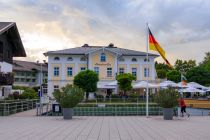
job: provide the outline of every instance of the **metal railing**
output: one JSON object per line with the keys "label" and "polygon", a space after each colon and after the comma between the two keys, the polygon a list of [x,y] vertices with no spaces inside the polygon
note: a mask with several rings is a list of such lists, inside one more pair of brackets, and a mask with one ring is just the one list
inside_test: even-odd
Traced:
{"label": "metal railing", "polygon": [[23,100],[0,100],[0,116],[6,116],[20,112],[26,111],[27,110],[34,109],[36,107],[36,103],[39,101],[36,99],[27,99]]}

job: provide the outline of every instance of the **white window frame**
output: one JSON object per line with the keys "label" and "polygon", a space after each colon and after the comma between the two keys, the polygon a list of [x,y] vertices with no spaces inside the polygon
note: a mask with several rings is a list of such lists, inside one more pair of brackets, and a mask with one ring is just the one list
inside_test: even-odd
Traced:
{"label": "white window frame", "polygon": [[106,54],[105,53],[101,53],[100,58],[101,63],[102,62],[106,62]]}
{"label": "white window frame", "polygon": [[149,68],[144,68],[144,77],[150,77]]}
{"label": "white window frame", "polygon": [[137,68],[135,67],[136,68],[132,68],[132,75],[136,77],[137,77]]}
{"label": "white window frame", "polygon": [[61,68],[57,67],[54,67],[54,69],[53,73],[54,77],[59,77],[59,69]]}
{"label": "white window frame", "polygon": [[107,69],[107,77],[112,77],[112,69],[113,68],[109,67]]}
{"label": "white window frame", "polygon": [[80,71],[85,71],[86,69],[86,67],[80,67]]}
{"label": "white window frame", "polygon": [[54,86],[54,91],[59,90],[59,85],[54,85],[53,88]]}
{"label": "white window frame", "polygon": [[68,77],[72,77],[73,75],[73,67],[67,67],[67,75]]}
{"label": "white window frame", "polygon": [[100,72],[99,68],[100,69],[99,67],[94,67],[94,71],[99,75],[99,70]]}
{"label": "white window frame", "polygon": [[125,70],[124,68],[119,68],[119,74],[124,74]]}

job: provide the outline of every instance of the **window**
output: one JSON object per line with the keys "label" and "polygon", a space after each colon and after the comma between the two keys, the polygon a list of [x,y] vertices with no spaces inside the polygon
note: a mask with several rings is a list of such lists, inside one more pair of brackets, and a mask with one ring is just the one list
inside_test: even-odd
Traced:
{"label": "window", "polygon": [[124,72],[124,68],[119,68],[119,74],[123,74]]}
{"label": "window", "polygon": [[80,61],[86,61],[87,59],[85,57],[81,57]]}
{"label": "window", "polygon": [[149,75],[149,68],[144,68],[144,77],[149,77],[150,73]]}
{"label": "window", "polygon": [[21,82],[25,82],[25,79],[23,78],[21,78]]}
{"label": "window", "polygon": [[112,68],[107,68],[107,77],[112,77]]}
{"label": "window", "polygon": [[32,79],[32,82],[36,82],[36,79]]}
{"label": "window", "polygon": [[73,61],[73,58],[72,57],[68,57],[67,60],[68,61]]}
{"label": "window", "polygon": [[[147,58],[146,59],[145,57],[144,62],[147,62]],[[148,63],[150,61],[148,58]]]}
{"label": "window", "polygon": [[137,62],[137,59],[136,58],[132,58],[132,62]]}
{"label": "window", "polygon": [[81,71],[85,71],[87,69],[85,67],[81,67],[80,69]]}
{"label": "window", "polygon": [[106,62],[106,57],[105,53],[102,53],[100,58],[101,62]]}
{"label": "window", "polygon": [[59,57],[55,57],[54,59],[55,61],[59,61],[61,59]]}
{"label": "window", "polygon": [[73,73],[73,68],[72,67],[68,67],[67,70],[67,76],[72,77]]}
{"label": "window", "polygon": [[132,75],[136,77],[137,75],[137,68],[132,68]]}
{"label": "window", "polygon": [[99,75],[99,67],[94,67],[94,71]]}
{"label": "window", "polygon": [[59,90],[59,86],[58,85],[54,85],[54,91]]}
{"label": "window", "polygon": [[54,76],[59,76],[59,67],[54,67]]}
{"label": "window", "polygon": [[19,82],[19,78],[15,78],[15,82]]}

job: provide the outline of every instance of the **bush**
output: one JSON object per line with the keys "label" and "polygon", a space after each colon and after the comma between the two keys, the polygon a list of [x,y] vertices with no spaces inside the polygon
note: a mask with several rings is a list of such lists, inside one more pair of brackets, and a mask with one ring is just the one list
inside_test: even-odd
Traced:
{"label": "bush", "polygon": [[99,99],[103,99],[105,97],[102,95],[96,95],[96,98]]}
{"label": "bush", "polygon": [[179,99],[178,93],[174,88],[170,87],[166,89],[161,89],[155,97],[155,102],[156,102],[161,106],[159,107],[166,108],[173,108],[177,106],[178,104],[178,97]]}
{"label": "bush", "polygon": [[63,88],[65,90],[62,92],[59,90],[55,91],[53,94],[57,102],[61,104],[59,105],[63,108],[71,108],[75,107],[78,103],[82,101],[84,97],[84,92],[81,88],[77,87],[67,86]]}
{"label": "bush", "polygon": [[20,99],[37,99],[38,98],[37,94],[34,89],[30,88],[26,88],[22,94],[20,94]]}

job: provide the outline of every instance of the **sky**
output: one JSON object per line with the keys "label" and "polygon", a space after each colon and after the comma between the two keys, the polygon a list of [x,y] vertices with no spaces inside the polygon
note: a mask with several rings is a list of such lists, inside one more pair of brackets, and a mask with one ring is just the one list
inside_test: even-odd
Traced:
{"label": "sky", "polygon": [[[202,61],[205,53],[210,51],[210,1],[206,0],[0,0],[0,8],[2,12],[0,14],[0,21],[5,21],[16,22],[24,46],[27,54],[27,58],[18,58],[19,60],[40,61],[48,59],[43,54],[44,52],[82,46],[84,44],[105,46],[113,42],[116,47],[131,49],[139,51],[146,51],[146,22],[148,22],[151,30],[156,39],[166,52],[166,56],[172,64],[178,59],[187,60],[191,59],[196,60],[197,63]],[[159,62],[163,62],[162,57],[155,59]],[[149,53],[155,53],[157,52],[151,51]]]}

